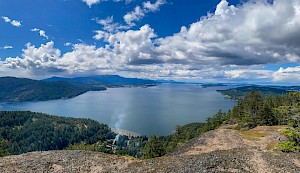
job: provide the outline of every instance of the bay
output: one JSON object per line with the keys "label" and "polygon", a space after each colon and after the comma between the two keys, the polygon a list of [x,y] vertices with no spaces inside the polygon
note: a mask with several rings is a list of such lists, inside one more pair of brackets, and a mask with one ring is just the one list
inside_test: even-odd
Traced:
{"label": "bay", "polygon": [[225,98],[215,90],[229,87],[215,87],[203,88],[199,85],[186,85],[165,84],[146,88],[110,88],[105,91],[95,91],[86,93],[71,99],[33,102],[0,103],[0,110],[26,110],[45,113],[53,115],[64,116],[68,116],[78,118],[89,118],[107,124],[111,127],[136,132],[140,134],[149,136],[153,134],[160,135],[167,135],[172,133],[177,125],[182,125],[193,122],[201,122],[210,116],[214,115],[219,109],[226,111],[233,107],[236,103],[229,99]]}

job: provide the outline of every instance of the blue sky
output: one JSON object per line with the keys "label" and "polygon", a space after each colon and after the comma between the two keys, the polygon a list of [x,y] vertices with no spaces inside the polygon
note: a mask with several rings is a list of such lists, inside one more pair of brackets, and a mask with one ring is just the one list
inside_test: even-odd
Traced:
{"label": "blue sky", "polygon": [[129,77],[135,77],[157,79],[171,79],[189,81],[220,82],[280,83],[285,84],[299,83],[300,73],[299,61],[300,55],[300,0],[275,0],[271,3],[266,0],[241,1],[237,0],[149,0],[28,0],[24,1],[16,0],[0,0],[0,76],[12,76],[36,78],[44,78],[52,76],[83,76],[99,74],[117,74]]}
{"label": "blue sky", "polygon": [[[24,1],[16,0],[0,0],[0,6],[1,16],[7,16],[13,20],[21,21],[22,27],[15,27],[5,22],[1,21],[0,26],[1,30],[0,37],[1,46],[12,45],[16,49],[9,49],[5,51],[1,51],[1,59],[11,56],[13,57],[21,55],[25,44],[29,42],[35,45],[39,45],[51,40],[55,41],[56,46],[65,52],[71,50],[63,45],[67,42],[78,43],[83,42],[87,44],[95,44],[101,47],[101,42],[95,40],[93,31],[102,28],[92,19],[96,18],[103,19],[113,15],[116,21],[124,23],[123,17],[127,12],[131,11],[138,5],[142,5],[143,0],[136,0],[127,4],[123,1],[120,2],[106,1],[93,5],[89,8],[85,3],[80,0],[28,0]],[[131,29],[137,29],[147,23],[153,28],[159,37],[169,36],[180,31],[181,26],[188,26],[192,23],[200,19],[201,16],[205,16],[209,11],[213,12],[220,0],[203,1],[205,0],[179,0],[175,1],[170,0],[161,6],[158,12],[147,15],[135,24],[137,25]],[[39,34],[29,31],[34,28],[38,28],[44,30],[49,38],[39,37]],[[239,2],[238,0],[229,1],[235,4]],[[153,4],[155,1],[151,1]]]}

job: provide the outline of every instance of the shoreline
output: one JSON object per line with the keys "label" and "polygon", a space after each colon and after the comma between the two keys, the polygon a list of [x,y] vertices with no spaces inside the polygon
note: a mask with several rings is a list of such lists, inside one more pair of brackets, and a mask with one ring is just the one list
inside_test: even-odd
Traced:
{"label": "shoreline", "polygon": [[125,130],[121,129],[111,128],[111,131],[117,134],[124,136],[132,137],[136,137],[143,136],[138,133],[133,131]]}

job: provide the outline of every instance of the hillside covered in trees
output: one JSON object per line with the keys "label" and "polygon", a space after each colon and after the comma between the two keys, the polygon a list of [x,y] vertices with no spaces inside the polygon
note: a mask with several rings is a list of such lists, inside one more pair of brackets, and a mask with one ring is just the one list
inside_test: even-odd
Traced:
{"label": "hillside covered in trees", "polygon": [[1,85],[0,86],[0,101],[3,102],[31,101],[41,101],[59,99],[63,99],[70,98],[74,97],[91,90],[104,90],[104,87],[92,88],[83,86],[79,87],[65,82],[50,82],[28,79],[24,78],[6,77],[1,77],[0,80]]}
{"label": "hillside covered in trees", "polygon": [[24,78],[8,77],[0,77],[0,102],[10,102],[33,101],[43,101],[59,99],[65,99],[75,97],[86,92],[91,91],[99,91],[104,90],[108,87],[123,87],[140,86],[144,87],[151,86],[159,84],[159,82],[154,81],[150,80],[133,78],[126,78],[116,75],[100,75],[98,76],[84,77],[70,78],[66,78],[54,77],[43,80],[36,80]]}
{"label": "hillside covered in trees", "polygon": [[111,153],[111,148],[107,147],[107,145],[111,144],[116,134],[113,133],[108,126],[89,119],[84,119],[60,117],[26,111],[0,111],[0,156],[15,154],[19,154],[32,151],[62,150],[71,145],[79,143],[90,144],[97,144],[97,151],[99,151]]}

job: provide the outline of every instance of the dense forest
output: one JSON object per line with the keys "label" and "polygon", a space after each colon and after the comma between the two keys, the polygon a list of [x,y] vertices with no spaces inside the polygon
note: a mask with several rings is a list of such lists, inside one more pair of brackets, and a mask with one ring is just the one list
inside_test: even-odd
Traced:
{"label": "dense forest", "polygon": [[86,144],[88,145],[97,144],[97,151],[112,152],[111,147],[107,147],[113,142],[116,134],[113,133],[108,126],[89,119],[84,119],[60,117],[26,111],[0,111],[0,156],[23,153],[33,151],[56,150],[64,149],[72,145],[80,143]]}
{"label": "dense forest", "polygon": [[1,85],[0,86],[0,101],[8,102],[25,101],[40,101],[58,99],[70,98],[74,97],[91,90],[103,90],[106,88],[100,87],[94,87],[92,88],[88,86],[76,86],[68,83],[62,82],[50,82],[28,79],[23,78],[7,77],[1,77],[0,80]]}

